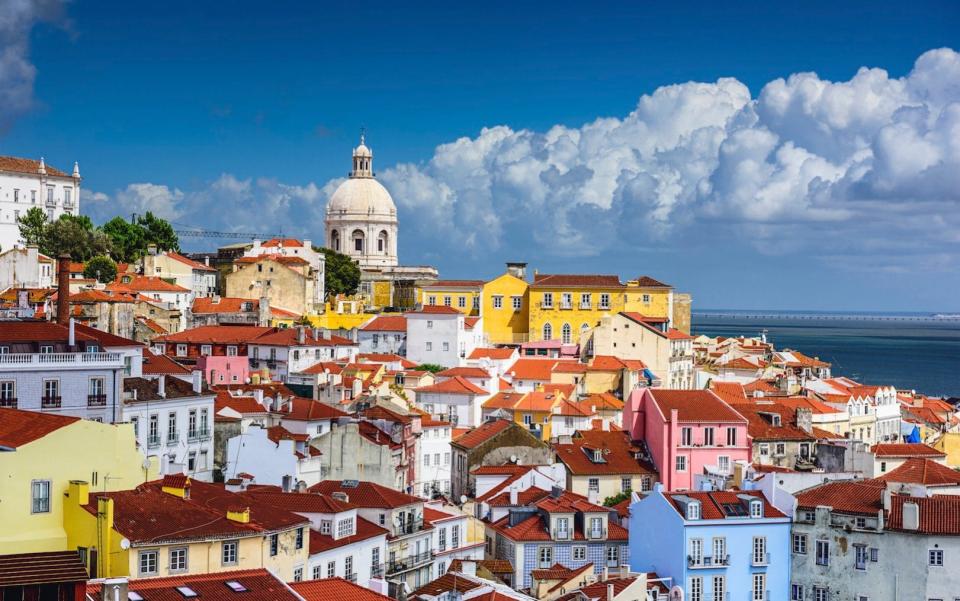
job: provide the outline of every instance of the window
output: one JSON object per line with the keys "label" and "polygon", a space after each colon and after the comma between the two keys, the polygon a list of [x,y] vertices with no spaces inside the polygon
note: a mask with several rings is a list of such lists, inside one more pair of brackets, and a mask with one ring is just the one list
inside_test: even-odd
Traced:
{"label": "window", "polygon": [[829,566],[829,541],[825,540],[816,540],[816,565]]}
{"label": "window", "polygon": [[349,518],[347,519],[338,520],[337,527],[337,537],[341,538],[353,535],[354,531],[354,520]]}
{"label": "window", "polygon": [[561,309],[572,309],[572,294],[565,292],[561,294]]}
{"label": "window", "polygon": [[552,565],[552,547],[548,546],[540,546],[538,552],[538,564],[541,569],[549,569]]}
{"label": "window", "polygon": [[32,495],[31,513],[50,513],[50,502],[51,480],[33,480],[31,485]]}
{"label": "window", "polygon": [[829,596],[829,589],[822,587],[814,587],[814,601],[830,601]]}
{"label": "window", "polygon": [[158,572],[158,553],[155,549],[150,551],[141,551],[139,555],[139,576],[152,575],[156,575]]}
{"label": "window", "polygon": [[[16,399],[16,383],[12,380],[8,380],[0,382],[0,406],[13,406],[9,401],[12,401]],[[8,403],[3,403],[3,401],[8,401]]]}
{"label": "window", "polygon": [[759,454],[763,456],[765,456],[769,455],[769,443],[760,443],[759,446]]}
{"label": "window", "polygon": [[762,501],[754,500],[750,502],[750,518],[763,518],[763,506]]}
{"label": "window", "polygon": [[447,531],[446,528],[440,528],[438,532],[438,543],[439,551],[446,551],[446,535]]}
{"label": "window", "polygon": [[304,530],[302,527],[297,529],[296,534],[295,549],[299,550],[303,548],[304,544]]}
{"label": "window", "polygon": [[174,412],[169,412],[168,415],[168,427],[167,438],[168,442],[172,442],[178,440],[177,427],[177,414]]}
{"label": "window", "polygon": [[351,576],[354,576],[353,571],[353,557],[348,555],[345,559],[344,568],[344,576],[347,578],[352,580]]}
{"label": "window", "polygon": [[879,549],[877,548],[870,548],[870,561],[873,562],[878,562],[879,558]]}
{"label": "window", "polygon": [[708,427],[704,429],[703,433],[704,437],[704,443],[703,441],[704,446],[714,446],[714,428]]}
{"label": "window", "polygon": [[586,558],[586,546],[572,546],[572,559],[575,561],[584,561]]}
{"label": "window", "polygon": [[563,323],[561,331],[561,340],[563,344],[570,344],[572,341],[572,329],[570,325],[566,323]]}
{"label": "window", "polygon": [[726,431],[726,442],[727,446],[737,446],[737,429],[734,427],[728,427]]}
{"label": "window", "polygon": [[628,492],[632,490],[632,482],[630,477],[622,477],[621,480],[621,492],[624,493]]}
{"label": "window", "polygon": [[294,570],[293,574],[293,578],[294,582],[301,582],[303,579],[303,568],[301,567],[296,567]]}
{"label": "window", "polygon": [[459,533],[460,531],[459,526],[455,525],[451,527],[451,548],[455,549],[459,547]]}
{"label": "window", "polygon": [[724,473],[729,473],[730,469],[730,456],[717,456],[718,466],[718,470]]}
{"label": "window", "polygon": [[619,567],[619,546],[606,546],[606,562],[607,567]]}
{"label": "window", "polygon": [[793,534],[793,554],[807,554],[807,535],[803,534]]}
{"label": "window", "polygon": [[713,598],[716,601],[722,601],[725,597],[726,591],[725,580],[725,576],[713,576],[712,580]]}
{"label": "window", "polygon": [[757,573],[753,575],[753,594],[752,596],[754,601],[764,601],[767,599],[766,592],[766,574],[762,573]]}
{"label": "window", "polygon": [[378,547],[374,547],[371,551],[371,571],[375,576],[379,567],[380,559],[380,550]]}
{"label": "window", "polygon": [[[312,579],[317,580],[322,578],[322,567],[319,565],[317,565],[312,568]],[[374,549],[377,550],[379,549]]]}
{"label": "window", "polygon": [[691,577],[689,586],[690,596],[690,601],[703,601],[703,581],[702,577]]}
{"label": "window", "polygon": [[804,588],[802,584],[791,584],[791,601],[804,601]]}
{"label": "window", "polygon": [[858,570],[866,570],[866,565],[869,559],[866,545],[857,544],[854,545],[855,555],[855,568]]}
{"label": "window", "polygon": [[692,446],[692,427],[683,427],[681,430],[681,446]]}
{"label": "window", "polygon": [[696,538],[689,541],[689,561],[694,565],[703,565],[703,540]]}
{"label": "window", "polygon": [[641,486],[640,488],[641,492],[646,492],[652,490],[652,478],[649,476],[641,476]]}
{"label": "window", "polygon": [[651,298],[650,294],[643,294],[642,297],[642,302],[645,304],[649,304],[651,300]]}
{"label": "window", "polygon": [[444,296],[443,299],[443,305],[446,307],[451,307],[452,305],[452,301],[451,296]]}
{"label": "window", "polygon": [[428,329],[432,329],[433,327],[433,322],[432,320],[428,320],[427,323],[427,327]]}
{"label": "window", "polygon": [[856,517],[855,520],[855,524],[856,528],[861,529],[865,529],[866,527],[866,518],[862,517]]}
{"label": "window", "polygon": [[559,539],[566,539],[570,536],[569,519],[565,517],[560,517],[562,518],[557,518],[556,523],[557,524],[555,537]]}
{"label": "window", "polygon": [[191,438],[197,438],[197,413],[196,409],[191,409],[188,414],[188,436]]}
{"label": "window", "polygon": [[785,455],[785,443],[784,443],[779,442],[775,444],[775,456],[779,456],[781,457]]}
{"label": "window", "polygon": [[512,296],[511,298],[512,308],[515,312],[521,310],[522,306],[522,296]]}
{"label": "window", "polygon": [[49,405],[56,405],[60,399],[59,390],[59,379],[50,379],[48,380],[44,380],[43,396],[42,403]]}
{"label": "window", "polygon": [[699,502],[692,502],[687,504],[687,519],[692,520],[700,519],[700,506]]}
{"label": "window", "polygon": [[543,294],[542,308],[553,308],[553,293],[547,292]]}
{"label": "window", "polygon": [[334,578],[336,574],[335,563],[336,562],[331,561],[327,563],[327,578]]}
{"label": "window", "polygon": [[458,299],[458,307],[461,308],[466,308],[466,297],[464,296],[459,296]]}
{"label": "window", "polygon": [[582,293],[580,299],[580,309],[589,309],[591,304],[591,293]]}
{"label": "window", "polygon": [[551,324],[547,323],[543,325],[543,331],[542,340],[552,340],[552,328]]}
{"label": "window", "polygon": [[479,309],[480,301],[480,296],[478,295],[473,297],[473,309]]}
{"label": "window", "polygon": [[588,491],[594,491],[599,492],[599,478],[588,478]]}
{"label": "window", "polygon": [[172,572],[181,572],[187,570],[187,547],[178,547],[170,550],[169,569]]}
{"label": "window", "polygon": [[437,304],[436,303],[436,296],[428,296],[427,299],[427,304],[432,306]]}
{"label": "window", "polygon": [[236,346],[231,345],[226,347],[226,355],[229,356],[237,356],[238,352],[238,347]]}
{"label": "window", "polygon": [[944,564],[944,554],[943,550],[939,549],[931,549],[928,553],[928,564],[931,566],[942,567]]}
{"label": "window", "polygon": [[442,349],[444,352],[448,352],[449,350],[449,342],[445,341],[442,344]]}
{"label": "window", "polygon": [[177,344],[176,347],[176,352],[177,356],[181,357],[185,357],[187,354],[187,345],[185,344]]}
{"label": "window", "polygon": [[675,468],[677,472],[685,472],[687,468],[687,457],[683,455],[677,455],[676,458],[676,463]]}
{"label": "window", "polygon": [[279,551],[279,535],[275,533],[269,537],[269,555],[272,557],[277,556]]}
{"label": "window", "polygon": [[492,304],[494,309],[501,309],[503,305],[503,297],[500,295],[493,295],[492,298]]}
{"label": "window", "polygon": [[599,301],[599,309],[604,310],[609,309],[610,305],[609,300],[610,302],[610,297],[608,293],[601,293]]}
{"label": "window", "polygon": [[724,563],[726,556],[726,539],[723,537],[715,537],[712,541],[712,554],[714,563]]}
{"label": "window", "polygon": [[768,563],[766,549],[766,537],[753,537],[752,551],[753,549],[752,560],[753,565],[765,565]]}
{"label": "window", "polygon": [[212,353],[212,346],[210,345],[201,345],[201,356],[210,356]]}
{"label": "window", "polygon": [[428,341],[425,343],[426,351],[432,351],[432,343],[431,341]]}
{"label": "window", "polygon": [[423,459],[423,464],[425,467],[429,467],[430,463],[430,455],[428,454],[424,454]]}

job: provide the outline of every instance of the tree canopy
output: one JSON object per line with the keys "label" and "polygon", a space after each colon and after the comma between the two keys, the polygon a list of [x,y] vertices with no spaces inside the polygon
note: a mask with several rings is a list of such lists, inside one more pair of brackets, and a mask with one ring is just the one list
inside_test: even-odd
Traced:
{"label": "tree canopy", "polygon": [[339,294],[345,294],[350,295],[356,293],[360,280],[360,270],[356,263],[348,256],[330,249],[313,246],[314,251],[325,254],[325,285],[327,296],[333,296]]}
{"label": "tree canopy", "polygon": [[112,282],[116,279],[117,271],[117,265],[110,257],[102,255],[98,255],[87,262],[84,268],[84,277],[97,280],[102,283],[108,283]]}

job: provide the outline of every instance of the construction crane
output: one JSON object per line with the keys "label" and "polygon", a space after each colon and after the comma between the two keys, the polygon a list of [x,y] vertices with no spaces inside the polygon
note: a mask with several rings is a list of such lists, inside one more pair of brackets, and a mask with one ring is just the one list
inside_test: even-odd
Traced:
{"label": "construction crane", "polygon": [[[184,237],[217,238],[254,239],[259,239],[282,238],[283,234],[271,234],[244,232],[233,232],[215,231],[192,228],[193,229],[174,229],[175,233],[179,236]],[[187,224],[172,223],[172,225],[184,228],[190,228]]]}

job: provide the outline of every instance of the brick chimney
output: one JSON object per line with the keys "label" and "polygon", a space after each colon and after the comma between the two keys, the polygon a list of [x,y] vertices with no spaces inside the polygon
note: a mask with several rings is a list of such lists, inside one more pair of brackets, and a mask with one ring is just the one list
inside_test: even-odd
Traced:
{"label": "brick chimney", "polygon": [[69,299],[70,295],[69,287],[71,258],[69,254],[63,253],[58,258],[58,290],[57,313],[57,322],[63,325],[67,325],[69,319],[70,309]]}

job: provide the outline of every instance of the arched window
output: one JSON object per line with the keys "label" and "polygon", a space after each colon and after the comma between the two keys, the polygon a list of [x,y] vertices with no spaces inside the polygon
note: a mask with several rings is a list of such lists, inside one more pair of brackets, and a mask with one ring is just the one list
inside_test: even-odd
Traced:
{"label": "arched window", "polygon": [[388,236],[387,231],[383,230],[379,233],[377,242],[378,246],[378,252],[384,254],[388,254]]}
{"label": "arched window", "polygon": [[340,252],[340,235],[338,230],[332,230],[331,233],[331,248],[335,251]]}
{"label": "arched window", "polygon": [[590,328],[589,324],[585,323],[583,323],[580,328],[580,332],[581,336],[582,337]]}
{"label": "arched window", "polygon": [[550,323],[546,323],[543,327],[543,333],[542,340],[552,340],[552,327]]}
{"label": "arched window", "polygon": [[364,253],[364,233],[359,229],[354,231],[352,235],[354,252],[355,251],[359,253]]}
{"label": "arched window", "polygon": [[570,344],[572,337],[572,331],[571,326],[567,323],[563,323],[561,331],[561,340],[563,344]]}

